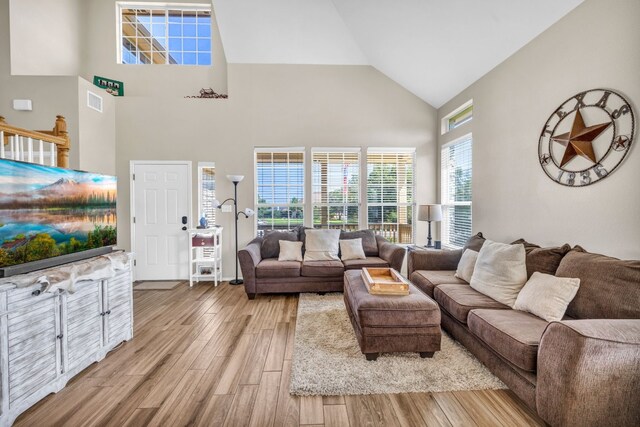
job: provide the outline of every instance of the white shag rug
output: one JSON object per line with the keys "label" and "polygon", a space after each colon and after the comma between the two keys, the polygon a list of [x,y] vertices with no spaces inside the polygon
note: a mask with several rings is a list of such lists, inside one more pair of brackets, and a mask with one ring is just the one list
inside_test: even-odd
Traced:
{"label": "white shag rug", "polygon": [[290,393],[296,395],[350,395],[418,392],[438,392],[483,389],[503,389],[507,387],[462,346],[443,332],[440,352],[435,353],[434,358],[420,358],[417,353],[382,353],[376,361],[367,361],[361,352],[344,304],[342,294],[327,294],[323,296],[308,293],[299,295],[290,388]]}

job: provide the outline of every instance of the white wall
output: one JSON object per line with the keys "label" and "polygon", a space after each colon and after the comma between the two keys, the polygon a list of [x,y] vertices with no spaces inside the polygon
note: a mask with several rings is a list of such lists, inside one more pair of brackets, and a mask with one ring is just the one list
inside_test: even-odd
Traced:
{"label": "white wall", "polygon": [[636,0],[587,0],[519,51],[444,105],[439,111],[440,119],[471,98],[474,102],[474,116],[473,121],[438,139],[443,144],[469,132],[473,132],[473,228],[491,239],[506,242],[522,237],[532,242],[544,245],[568,243],[582,245],[588,250],[625,258],[640,259],[640,192],[637,187],[640,180],[640,152],[634,147],[618,170],[601,182],[582,188],[569,188],[553,182],[543,172],[537,160],[538,137],[546,120],[563,101],[579,92],[594,88],[610,88],[623,94],[632,104],[638,121],[640,97],[640,26],[636,23],[640,17],[640,3]]}
{"label": "white wall", "polygon": [[[182,99],[160,102],[153,98],[125,97],[117,100],[117,172],[119,185],[118,226],[119,245],[128,247],[130,241],[129,180],[129,161],[134,160],[187,160],[216,162],[217,196],[221,201],[233,195],[233,185],[224,177],[228,174],[242,174],[247,177],[239,186],[239,208],[254,207],[254,146],[334,147],[349,146],[372,147],[417,147],[417,203],[426,203],[435,201],[436,111],[370,66],[256,65],[229,64],[229,88],[232,95],[228,100]],[[233,214],[219,213],[219,223],[225,227],[223,274],[227,277],[234,275],[233,228]],[[240,246],[254,237],[255,221],[241,219],[239,231]],[[426,241],[426,224],[418,223],[417,235],[421,242]]]}
{"label": "white wall", "polygon": [[11,71],[13,75],[68,76],[77,76],[79,72],[81,35],[81,15],[80,8],[81,0],[10,0],[11,27],[10,31],[11,49]]}

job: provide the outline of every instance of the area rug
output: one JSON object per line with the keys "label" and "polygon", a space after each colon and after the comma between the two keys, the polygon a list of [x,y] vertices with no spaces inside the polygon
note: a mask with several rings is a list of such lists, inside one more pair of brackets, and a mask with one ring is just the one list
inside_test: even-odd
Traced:
{"label": "area rug", "polygon": [[291,376],[290,393],[296,395],[342,395],[420,392],[436,392],[487,389],[502,389],[507,387],[462,346],[443,332],[441,350],[430,359],[421,359],[417,353],[403,353],[383,354],[375,361],[367,361],[360,351],[353,329],[347,314],[341,294],[301,294],[298,305]]}
{"label": "area rug", "polygon": [[133,289],[136,290],[170,290],[174,289],[177,285],[181,283],[181,281],[144,281],[135,285]]}

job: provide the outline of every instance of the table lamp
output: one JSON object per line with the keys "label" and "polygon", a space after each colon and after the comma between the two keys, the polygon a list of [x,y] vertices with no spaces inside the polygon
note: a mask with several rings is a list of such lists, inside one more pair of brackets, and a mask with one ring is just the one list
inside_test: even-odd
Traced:
{"label": "table lamp", "polygon": [[427,248],[433,248],[432,242],[431,229],[431,222],[437,222],[442,220],[442,209],[441,205],[437,204],[429,204],[425,205],[420,205],[418,212],[418,221],[428,221],[428,237]]}

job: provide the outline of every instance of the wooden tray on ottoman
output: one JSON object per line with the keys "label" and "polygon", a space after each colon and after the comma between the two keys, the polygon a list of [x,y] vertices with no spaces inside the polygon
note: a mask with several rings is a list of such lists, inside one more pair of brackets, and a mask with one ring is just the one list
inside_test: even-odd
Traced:
{"label": "wooden tray on ottoman", "polygon": [[362,268],[362,279],[370,294],[377,295],[401,295],[399,296],[409,295],[409,283],[395,270],[391,268]]}

